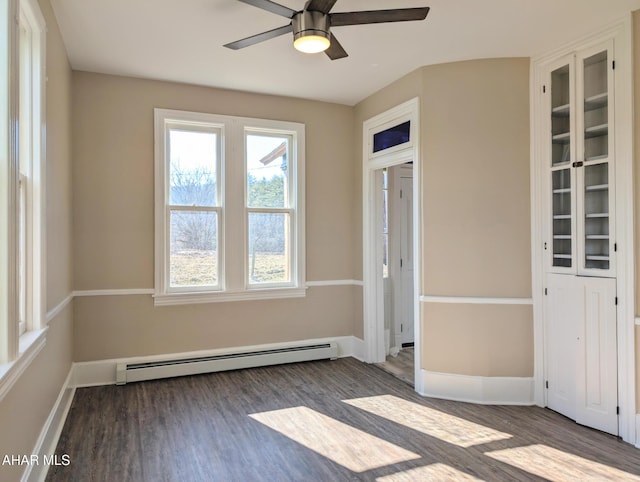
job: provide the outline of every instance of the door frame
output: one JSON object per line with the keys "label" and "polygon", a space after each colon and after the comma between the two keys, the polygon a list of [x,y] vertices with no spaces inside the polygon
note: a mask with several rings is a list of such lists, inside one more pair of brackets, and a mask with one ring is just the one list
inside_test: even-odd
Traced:
{"label": "door frame", "polygon": [[[419,120],[419,98],[416,97],[363,122],[363,190],[362,194],[363,222],[363,305],[365,361],[369,363],[383,362],[385,358],[384,329],[384,291],[382,273],[382,238],[378,229],[382,203],[381,191],[376,189],[376,171],[386,167],[390,167],[413,161],[413,188],[414,192],[413,219],[414,289],[414,320],[415,354],[414,365],[416,377],[415,389],[419,392],[423,391],[420,369],[421,324],[419,322],[419,279],[420,267],[419,233],[420,189],[419,184],[420,174],[419,139],[420,135]],[[377,153],[373,153],[373,137],[376,133],[410,120],[410,130],[409,141]]]}
{"label": "door frame", "polygon": [[636,431],[635,316],[634,244],[633,127],[633,89],[632,20],[631,14],[594,35],[590,35],[542,56],[532,58],[530,71],[531,141],[531,160],[530,165],[531,191],[532,265],[532,284],[534,327],[534,402],[540,406],[546,406],[545,371],[544,291],[546,276],[544,248],[545,214],[548,209],[549,201],[546,190],[544,140],[546,121],[540,94],[545,81],[544,73],[547,66],[559,57],[613,39],[615,46],[615,98],[614,105],[615,187],[616,223],[615,231],[618,248],[616,259],[616,271],[618,302],[617,309],[618,372],[619,434],[624,441],[635,445],[638,440]]}

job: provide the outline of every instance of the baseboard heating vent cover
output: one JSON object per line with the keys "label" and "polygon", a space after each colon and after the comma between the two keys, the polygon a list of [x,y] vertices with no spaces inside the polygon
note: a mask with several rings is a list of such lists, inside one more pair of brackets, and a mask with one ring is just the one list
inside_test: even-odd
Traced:
{"label": "baseboard heating vent cover", "polygon": [[325,359],[336,359],[338,355],[337,343],[331,343],[314,344],[255,351],[249,351],[217,355],[192,358],[162,360],[140,363],[117,363],[117,371],[116,384],[121,385],[130,382],[199,374],[222,371],[282,364]]}

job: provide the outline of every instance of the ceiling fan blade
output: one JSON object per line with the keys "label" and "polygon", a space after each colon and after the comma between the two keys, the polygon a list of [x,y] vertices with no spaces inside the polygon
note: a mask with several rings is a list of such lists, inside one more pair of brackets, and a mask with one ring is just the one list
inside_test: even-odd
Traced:
{"label": "ceiling fan blade", "polygon": [[248,4],[253,6],[287,18],[291,19],[297,12],[285,6],[276,3],[269,0],[238,0],[243,3]]}
{"label": "ceiling fan blade", "polygon": [[330,44],[329,49],[325,50],[325,54],[332,60],[335,60],[347,57],[348,55],[347,53],[334,35],[330,33]]}
{"label": "ceiling fan blade", "polygon": [[233,42],[223,45],[226,47],[235,50],[241,49],[255,44],[261,42],[289,33],[293,31],[291,24],[284,26],[252,36]]}
{"label": "ceiling fan blade", "polygon": [[414,8],[352,12],[342,12],[330,14],[330,18],[331,26],[341,26],[367,24],[380,23],[410,21],[424,20],[429,12],[429,7],[422,8]]}
{"label": "ceiling fan blade", "polygon": [[316,11],[324,13],[328,13],[333,7],[338,0],[310,0],[306,6],[306,10],[312,11]]}

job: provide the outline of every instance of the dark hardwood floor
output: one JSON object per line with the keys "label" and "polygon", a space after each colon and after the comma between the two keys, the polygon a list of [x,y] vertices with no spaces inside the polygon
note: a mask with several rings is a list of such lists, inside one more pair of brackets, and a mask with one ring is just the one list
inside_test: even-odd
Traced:
{"label": "dark hardwood floor", "polygon": [[553,412],[536,407],[483,406],[422,398],[406,383],[377,368],[349,358],[333,361],[305,363],[112,386],[78,389],[56,451],[57,455],[69,454],[71,465],[50,467],[47,481],[190,481],[326,481],[365,480],[395,481],[446,480],[640,480],[640,451],[610,436],[581,426]]}
{"label": "dark hardwood floor", "polygon": [[408,383],[412,386],[414,386],[414,347],[408,347],[400,350],[396,356],[388,355],[385,360],[386,361],[375,365],[392,374],[396,377]]}

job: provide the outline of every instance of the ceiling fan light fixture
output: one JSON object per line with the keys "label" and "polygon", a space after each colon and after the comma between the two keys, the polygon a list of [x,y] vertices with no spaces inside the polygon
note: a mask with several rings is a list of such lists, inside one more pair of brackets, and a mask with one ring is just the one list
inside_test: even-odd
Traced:
{"label": "ceiling fan light fixture", "polygon": [[308,34],[297,38],[294,41],[294,47],[300,52],[313,54],[322,52],[329,48],[330,44],[330,40],[326,36],[314,34]]}
{"label": "ceiling fan light fixture", "polygon": [[292,25],[294,36],[294,48],[305,53],[319,53],[328,49],[330,45],[330,36],[329,29],[330,25],[328,15],[314,11],[304,11],[296,14],[292,19]]}

